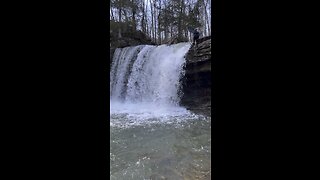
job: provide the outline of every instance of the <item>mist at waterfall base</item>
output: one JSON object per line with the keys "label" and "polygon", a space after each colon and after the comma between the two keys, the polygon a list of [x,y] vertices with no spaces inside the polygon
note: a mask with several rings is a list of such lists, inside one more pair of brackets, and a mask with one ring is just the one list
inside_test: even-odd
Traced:
{"label": "mist at waterfall base", "polygon": [[182,94],[181,78],[184,76],[185,56],[190,47],[190,43],[181,43],[170,46],[166,45],[157,46],[143,45],[116,49],[113,58],[110,76],[110,179],[135,179],[139,180],[146,179],[208,179],[211,175],[211,145],[211,118],[195,114],[180,106],[179,104]]}

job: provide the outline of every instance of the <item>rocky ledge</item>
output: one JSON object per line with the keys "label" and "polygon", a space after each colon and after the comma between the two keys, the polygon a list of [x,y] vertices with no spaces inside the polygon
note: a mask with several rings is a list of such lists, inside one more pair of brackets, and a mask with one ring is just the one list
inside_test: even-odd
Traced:
{"label": "rocky ledge", "polygon": [[185,69],[186,71],[185,77],[183,79],[183,92],[184,94],[181,100],[181,105],[185,106],[188,109],[196,113],[205,114],[203,115],[211,116],[211,91],[212,81],[211,60],[212,62],[211,53],[211,36],[207,36],[199,39],[197,47],[193,45],[185,56],[187,61]]}

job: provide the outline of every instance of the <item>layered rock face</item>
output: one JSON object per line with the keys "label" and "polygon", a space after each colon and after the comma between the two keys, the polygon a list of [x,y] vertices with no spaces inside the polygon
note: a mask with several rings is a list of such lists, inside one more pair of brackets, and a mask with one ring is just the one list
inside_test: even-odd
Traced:
{"label": "layered rock face", "polygon": [[211,76],[212,78],[211,63],[212,60],[211,55],[211,36],[207,36],[198,40],[198,46],[192,46],[186,55],[186,74],[183,80],[183,90],[184,94],[181,100],[181,105],[185,106],[188,109],[194,112],[206,115],[211,116],[211,93],[212,81]]}

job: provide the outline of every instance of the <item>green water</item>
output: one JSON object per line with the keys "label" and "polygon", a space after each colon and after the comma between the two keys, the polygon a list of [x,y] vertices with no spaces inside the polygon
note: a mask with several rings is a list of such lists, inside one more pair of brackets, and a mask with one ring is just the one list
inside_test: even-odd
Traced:
{"label": "green water", "polygon": [[134,124],[135,120],[129,120],[126,116],[116,115],[111,115],[111,122],[119,122],[119,124],[127,124],[127,126],[118,126],[112,125],[110,131],[110,176],[111,180],[142,180],[147,179],[156,180],[160,179],[175,180],[211,179],[211,118],[207,118],[202,116],[196,116],[192,118],[180,120],[174,119],[170,123],[161,121],[161,119],[154,119],[154,121],[160,123],[146,123]]}

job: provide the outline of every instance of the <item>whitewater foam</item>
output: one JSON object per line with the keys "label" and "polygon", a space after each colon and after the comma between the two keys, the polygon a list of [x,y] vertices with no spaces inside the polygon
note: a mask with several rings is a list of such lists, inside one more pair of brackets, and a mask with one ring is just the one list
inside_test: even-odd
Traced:
{"label": "whitewater foam", "polygon": [[168,122],[179,119],[188,119],[187,116],[194,117],[194,115],[183,107],[179,106],[180,99],[182,94],[181,89],[181,79],[184,74],[185,59],[184,57],[190,47],[190,43],[181,43],[170,46],[166,45],[157,46],[143,45],[116,49],[110,74],[110,95],[111,99],[110,104],[111,119],[118,119],[110,124],[115,124],[122,119],[127,119],[133,123],[130,124],[137,124],[155,122]]}

